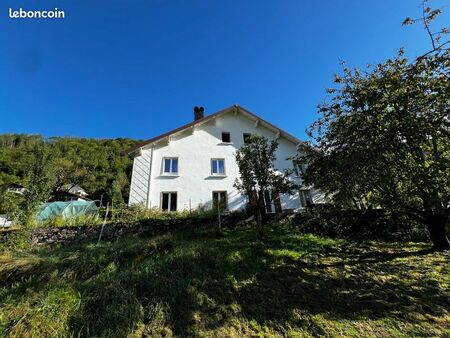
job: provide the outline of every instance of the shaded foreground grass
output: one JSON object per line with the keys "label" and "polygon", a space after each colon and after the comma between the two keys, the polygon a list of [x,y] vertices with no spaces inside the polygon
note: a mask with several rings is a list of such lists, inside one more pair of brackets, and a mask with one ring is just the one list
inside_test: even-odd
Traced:
{"label": "shaded foreground grass", "polygon": [[204,228],[149,238],[131,238],[108,243],[33,249],[24,252],[0,255],[0,335],[15,337],[102,336],[108,337],[175,336],[318,336],[450,336],[450,270],[449,255],[445,253],[429,254],[424,251],[425,244],[392,244],[372,243],[358,244],[298,234],[286,227],[274,226],[268,231],[266,243],[258,243],[251,228],[227,229],[221,234]]}

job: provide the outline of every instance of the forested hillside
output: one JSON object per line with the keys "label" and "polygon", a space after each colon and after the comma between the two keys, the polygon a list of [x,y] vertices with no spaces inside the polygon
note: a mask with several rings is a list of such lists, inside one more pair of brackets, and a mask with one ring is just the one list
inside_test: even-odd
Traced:
{"label": "forested hillside", "polygon": [[45,165],[52,177],[52,190],[56,190],[60,186],[71,183],[80,185],[90,194],[90,198],[95,200],[103,197],[104,202],[112,200],[116,203],[126,202],[128,198],[132,161],[123,151],[134,145],[137,141],[122,138],[114,139],[88,139],[69,137],[58,137],[44,138],[39,135],[11,134],[2,134],[0,138],[0,194],[2,195],[7,186],[12,183],[23,184],[26,188],[30,183],[30,173],[36,165],[37,159],[46,153],[46,161]]}

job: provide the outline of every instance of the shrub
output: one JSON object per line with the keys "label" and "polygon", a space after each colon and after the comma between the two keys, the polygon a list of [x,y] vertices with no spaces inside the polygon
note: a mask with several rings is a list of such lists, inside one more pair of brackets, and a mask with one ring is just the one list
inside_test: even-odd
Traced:
{"label": "shrub", "polygon": [[198,209],[178,211],[179,212],[168,212],[162,211],[158,208],[147,208],[141,204],[135,204],[130,206],[125,205],[121,205],[111,210],[111,215],[110,220],[119,223],[128,223],[139,222],[151,219],[156,220],[186,219],[211,219],[217,217],[215,210],[201,208],[200,206]]}
{"label": "shrub", "polygon": [[21,230],[8,230],[8,234],[2,234],[2,240],[0,243],[0,252],[16,252],[14,251],[29,249],[30,245],[32,234],[31,236],[31,231],[27,229]]}
{"label": "shrub", "polygon": [[392,240],[392,239],[403,240],[423,240],[427,239],[427,234],[424,227],[404,215],[390,213],[383,209],[353,210],[346,210],[338,209],[328,205],[320,205],[307,208],[304,212],[297,214],[291,223],[298,228],[301,232],[325,236],[336,237],[366,238]]}

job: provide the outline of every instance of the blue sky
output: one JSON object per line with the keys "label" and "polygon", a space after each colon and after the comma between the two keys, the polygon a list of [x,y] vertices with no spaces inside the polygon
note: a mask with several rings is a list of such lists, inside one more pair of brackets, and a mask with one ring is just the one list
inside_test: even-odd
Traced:
{"label": "blue sky", "polygon": [[[332,86],[333,74],[339,71],[343,59],[352,67],[381,61],[395,54],[399,47],[404,46],[408,54],[414,56],[429,49],[429,42],[422,28],[418,26],[401,27],[404,17],[420,15],[418,0],[368,0],[312,1],[178,0],[3,0],[0,5],[0,133],[33,133],[48,136],[73,136],[103,138],[128,137],[138,139],[146,139],[192,121],[194,105],[204,106],[207,114],[237,103],[258,114],[269,121],[301,138],[305,138],[305,129],[317,117],[316,106],[326,98],[325,88]],[[8,18],[9,7],[16,9],[63,9],[67,14],[65,20],[13,20]],[[447,6],[436,27],[450,21],[450,4],[442,0],[433,0],[433,7]]]}

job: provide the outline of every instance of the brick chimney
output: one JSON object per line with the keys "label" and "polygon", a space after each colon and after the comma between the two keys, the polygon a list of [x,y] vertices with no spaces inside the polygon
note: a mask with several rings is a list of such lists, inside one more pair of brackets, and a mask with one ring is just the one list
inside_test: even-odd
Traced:
{"label": "brick chimney", "polygon": [[196,121],[203,118],[204,116],[204,109],[203,107],[199,107],[195,106],[194,109],[194,121]]}

